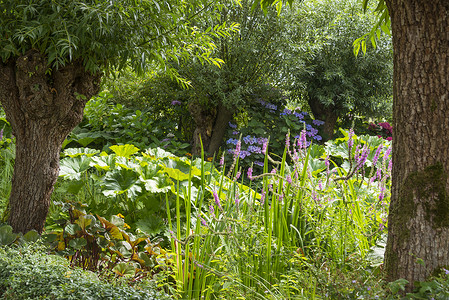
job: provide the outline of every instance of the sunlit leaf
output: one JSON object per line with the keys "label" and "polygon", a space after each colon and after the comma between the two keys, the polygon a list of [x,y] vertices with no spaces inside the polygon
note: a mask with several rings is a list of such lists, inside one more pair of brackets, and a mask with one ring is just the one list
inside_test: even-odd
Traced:
{"label": "sunlit leaf", "polygon": [[109,148],[118,156],[120,156],[128,158],[130,157],[139,151],[139,149],[133,145],[128,144],[124,145],[114,145]]}

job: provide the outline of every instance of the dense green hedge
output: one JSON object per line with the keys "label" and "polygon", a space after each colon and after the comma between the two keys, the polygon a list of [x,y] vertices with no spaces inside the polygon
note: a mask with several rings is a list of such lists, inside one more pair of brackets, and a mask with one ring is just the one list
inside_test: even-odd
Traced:
{"label": "dense green hedge", "polygon": [[109,283],[101,282],[94,273],[82,270],[77,268],[73,269],[68,266],[68,261],[62,257],[45,254],[39,247],[28,245],[29,246],[9,247],[0,247],[0,299],[85,299],[156,299],[168,299],[168,297],[151,289],[139,290],[126,286],[115,286]]}

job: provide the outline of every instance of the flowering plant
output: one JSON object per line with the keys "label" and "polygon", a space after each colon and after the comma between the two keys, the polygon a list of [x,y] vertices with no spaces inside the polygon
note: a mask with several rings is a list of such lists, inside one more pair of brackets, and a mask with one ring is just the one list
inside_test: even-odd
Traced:
{"label": "flowering plant", "polygon": [[383,138],[389,141],[393,140],[392,139],[393,128],[392,127],[388,122],[381,122],[377,124],[376,124],[372,122],[372,123],[369,124],[368,129],[370,132],[374,133],[379,137]]}
{"label": "flowering plant", "polygon": [[320,129],[325,122],[312,119],[310,115],[306,112],[302,111],[299,107],[291,109],[286,107],[286,103],[283,99],[279,100],[269,98],[265,100],[258,98],[247,111],[246,119],[240,120],[238,116],[235,121],[229,123],[228,136],[226,143],[225,155],[231,160],[235,154],[237,142],[240,140],[241,144],[239,150],[240,163],[245,169],[252,165],[256,170],[261,171],[263,166],[263,161],[265,154],[266,145],[269,139],[270,147],[269,152],[281,158],[286,144],[286,136],[289,135],[293,141],[300,138],[300,133],[304,130],[309,143],[314,142],[319,143],[322,139],[320,133]]}

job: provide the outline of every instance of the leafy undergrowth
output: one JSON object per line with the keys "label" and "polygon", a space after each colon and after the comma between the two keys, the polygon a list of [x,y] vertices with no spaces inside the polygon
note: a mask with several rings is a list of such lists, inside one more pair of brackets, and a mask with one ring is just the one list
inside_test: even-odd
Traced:
{"label": "leafy undergrowth", "polygon": [[0,299],[106,299],[170,299],[165,295],[157,291],[149,285],[136,287],[108,283],[101,281],[95,273],[77,268],[71,268],[68,261],[62,257],[54,255],[46,255],[46,248],[39,243],[31,243],[26,244],[5,247],[0,247]]}

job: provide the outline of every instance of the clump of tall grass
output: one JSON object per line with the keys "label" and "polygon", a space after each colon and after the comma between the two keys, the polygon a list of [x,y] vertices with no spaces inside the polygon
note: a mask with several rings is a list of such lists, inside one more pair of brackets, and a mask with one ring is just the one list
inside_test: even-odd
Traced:
{"label": "clump of tall grass", "polygon": [[[175,216],[167,208],[174,267],[173,276],[176,282],[176,289],[180,297],[190,299],[238,298],[245,299],[290,299],[348,295],[357,297],[370,295],[372,288],[366,286],[366,282],[375,282],[376,253],[381,252],[377,246],[385,235],[391,168],[390,143],[374,137],[357,137],[351,131],[345,132],[345,138],[330,142],[324,146],[308,145],[303,131],[299,139],[293,141],[287,136],[285,152],[279,162],[269,155],[268,145],[263,146],[265,157],[263,174],[253,174],[252,167],[245,172],[239,168],[239,142],[235,151],[234,159],[228,171],[229,180],[225,180],[226,166],[221,166],[221,176],[212,176],[212,171],[202,168],[201,183],[197,196],[193,197],[189,188],[184,190],[185,196],[177,198]],[[249,186],[243,185],[243,172],[250,181]],[[181,218],[181,207],[185,208],[185,223]]]}

